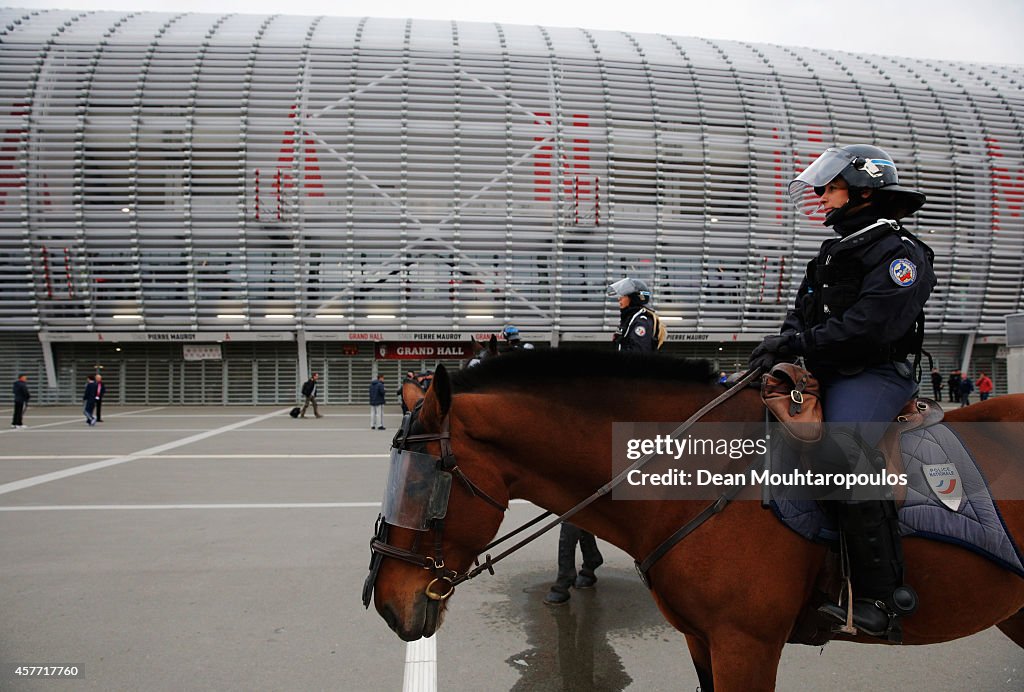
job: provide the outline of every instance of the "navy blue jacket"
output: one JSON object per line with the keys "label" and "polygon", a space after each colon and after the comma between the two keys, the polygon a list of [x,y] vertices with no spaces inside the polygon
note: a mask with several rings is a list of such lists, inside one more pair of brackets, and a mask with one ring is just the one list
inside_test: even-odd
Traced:
{"label": "navy blue jacket", "polygon": [[92,401],[94,402],[96,397],[97,386],[95,381],[90,381],[86,384],[82,399],[82,400],[87,402]]}
{"label": "navy blue jacket", "polygon": [[873,226],[877,218],[862,217],[850,220],[839,232],[845,235],[822,242],[817,258],[811,261],[797,294],[795,306],[784,321],[782,332],[793,331],[800,335],[801,349],[810,369],[868,366],[905,358],[919,346],[915,341],[918,320],[923,317],[924,305],[937,282],[927,246],[895,222]]}
{"label": "navy blue jacket", "polygon": [[375,380],[371,382],[369,391],[370,405],[382,405],[386,403],[386,388],[383,382],[379,380]]}
{"label": "navy blue jacket", "polygon": [[14,403],[26,403],[30,400],[31,396],[26,382],[19,380],[15,380],[13,387]]}
{"label": "navy blue jacket", "polygon": [[657,350],[656,334],[654,327],[654,321],[644,308],[637,306],[630,306],[620,311],[620,324],[614,340],[618,351],[629,352],[652,352]]}

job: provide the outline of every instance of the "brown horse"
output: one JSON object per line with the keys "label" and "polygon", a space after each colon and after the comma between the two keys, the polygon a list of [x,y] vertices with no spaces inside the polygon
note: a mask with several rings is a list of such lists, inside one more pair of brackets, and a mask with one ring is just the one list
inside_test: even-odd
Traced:
{"label": "brown horse", "polygon": [[[612,423],[616,421],[681,421],[722,392],[706,365],[663,358],[627,358],[614,354],[555,351],[498,358],[451,377],[439,367],[412,429],[431,456],[452,456],[469,483],[453,482],[442,530],[417,531],[390,526],[385,541],[407,555],[442,551],[448,573],[464,573],[496,534],[503,517],[499,506],[519,497],[558,514],[567,511],[612,478]],[[761,507],[757,488],[748,488],[733,502],[690,534],[649,569],[650,589],[659,608],[670,624],[684,633],[703,691],[773,690],[780,656],[826,565],[828,548],[801,538]],[[1024,579],[975,554],[950,544],[917,538],[904,539],[908,581],[920,594],[920,609],[903,621],[904,644],[928,644],[965,637],[995,625],[1024,647]],[[571,519],[640,561],[708,505],[707,501],[615,501],[606,494]],[[437,573],[392,555],[378,556],[373,604],[400,638],[411,641],[434,633],[441,623],[447,592],[438,586]],[[998,440],[980,435],[968,422],[1024,422],[1024,396],[1003,396],[950,413],[946,418],[968,444],[986,475],[1020,483],[1024,477],[1019,451],[1024,447],[1024,426],[1014,425]],[[763,407],[756,390],[748,388],[705,416],[708,422],[763,421]],[[1011,535],[1024,540],[1024,501],[1013,499],[996,503]]]}

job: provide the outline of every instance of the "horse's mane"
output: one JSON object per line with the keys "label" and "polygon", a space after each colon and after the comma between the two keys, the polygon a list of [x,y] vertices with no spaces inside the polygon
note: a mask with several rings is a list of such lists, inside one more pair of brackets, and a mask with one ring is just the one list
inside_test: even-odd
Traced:
{"label": "horse's mane", "polygon": [[516,389],[552,386],[560,382],[606,379],[629,381],[645,380],[705,384],[714,382],[716,375],[710,362],[705,360],[687,360],[660,354],[638,354],[579,348],[555,348],[512,352],[485,360],[479,365],[454,372],[451,377],[453,392],[472,392],[495,389]]}

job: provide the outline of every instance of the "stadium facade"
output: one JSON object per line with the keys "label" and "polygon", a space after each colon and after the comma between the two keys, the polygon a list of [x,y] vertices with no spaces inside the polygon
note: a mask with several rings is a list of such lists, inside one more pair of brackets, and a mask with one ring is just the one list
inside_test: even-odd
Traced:
{"label": "stadium facade", "polygon": [[715,358],[726,368],[742,365],[753,341],[778,328],[807,261],[830,231],[793,211],[786,182],[828,145],[867,142],[886,148],[898,162],[902,182],[927,192],[929,203],[908,225],[936,250],[939,286],[929,305],[927,345],[945,373],[969,359],[969,371],[988,370],[1005,391],[1005,315],[1024,310],[1024,126],[1024,67],[959,63],[664,35],[460,22],[323,17],[5,10],[0,10],[0,283],[0,356],[7,372],[27,371],[43,401],[75,401],[86,372],[102,366],[111,399],[127,402],[268,403],[293,401],[301,373],[322,372],[327,401],[364,402],[371,373],[381,372],[396,387],[400,371],[459,361],[467,343],[514,323],[534,343],[608,342],[618,320],[604,287],[627,274],[649,281],[671,332],[671,352]]}

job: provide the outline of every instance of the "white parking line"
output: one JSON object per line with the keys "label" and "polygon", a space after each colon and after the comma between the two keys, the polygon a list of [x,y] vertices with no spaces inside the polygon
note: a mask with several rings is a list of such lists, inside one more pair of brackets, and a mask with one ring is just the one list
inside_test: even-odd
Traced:
{"label": "white parking line", "polygon": [[404,672],[403,692],[435,692],[437,685],[436,665],[437,661],[436,640],[434,636],[407,643],[406,658]]}
{"label": "white parking line", "polygon": [[[153,407],[120,413],[113,414],[109,417],[125,417],[129,416],[134,417],[138,414],[146,412],[150,412],[162,410],[169,408],[166,406],[160,406],[156,407]],[[154,416],[143,416],[146,417],[156,417]]]}
{"label": "white parking line", "polygon": [[[55,422],[32,425],[21,429],[17,429],[9,428],[0,430],[0,434],[13,433],[26,434],[38,429],[45,428],[77,422],[84,423],[84,416],[81,412],[70,417],[53,415],[41,415],[37,416],[33,415],[31,418],[57,418],[61,419]],[[113,414],[108,414],[108,418],[130,417],[138,411],[127,411]],[[141,409],[140,411],[151,411],[160,410],[167,407],[152,407],[154,408]],[[73,432],[62,430],[60,431],[49,431],[52,432]]]}
{"label": "white parking line", "polygon": [[141,450],[135,453],[114,457],[88,464],[78,466],[0,485],[0,495],[6,494],[52,481],[132,461],[145,456],[150,456],[179,447],[199,441],[280,415],[290,409],[284,409],[262,415],[160,445]]}

